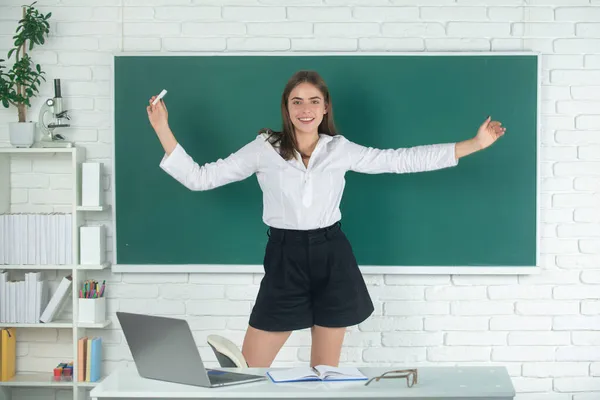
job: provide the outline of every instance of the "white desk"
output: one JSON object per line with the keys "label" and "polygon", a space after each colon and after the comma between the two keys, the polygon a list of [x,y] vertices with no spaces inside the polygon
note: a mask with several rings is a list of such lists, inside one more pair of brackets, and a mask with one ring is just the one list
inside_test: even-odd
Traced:
{"label": "white desk", "polygon": [[[406,379],[383,379],[378,382],[374,381],[364,387],[366,381],[314,382],[273,383],[270,379],[264,381],[217,388],[205,388],[146,379],[139,376],[134,366],[111,373],[89,393],[93,400],[109,399],[230,399],[315,399],[388,399],[421,400],[425,399],[454,400],[512,400],[515,395],[515,389],[505,367],[418,367],[418,383],[411,388],[406,387]],[[386,367],[358,367],[368,377],[376,376],[394,368]],[[227,370],[265,375],[267,369],[250,368],[246,369],[222,369]]]}

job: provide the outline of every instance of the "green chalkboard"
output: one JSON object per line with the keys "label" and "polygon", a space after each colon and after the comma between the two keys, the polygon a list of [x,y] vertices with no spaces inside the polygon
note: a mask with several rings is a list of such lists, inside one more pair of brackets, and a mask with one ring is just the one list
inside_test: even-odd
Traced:
{"label": "green chalkboard", "polygon": [[538,58],[537,54],[443,54],[399,55],[389,54],[291,55],[123,55],[114,57],[115,134],[114,140],[116,264],[159,264],[262,265],[268,229],[262,222],[262,195],[255,176],[207,192],[191,192],[158,167],[164,152],[148,121],[145,107],[150,97],[165,88],[169,91],[165,98],[172,132],[190,155],[201,165],[227,156],[255,138],[260,127],[281,128],[280,96],[287,79],[299,69],[317,69],[330,87],[337,126],[341,134],[359,144],[380,148],[394,148],[471,139],[488,114],[503,123],[508,132],[491,147],[462,159],[457,167],[421,173],[368,175],[348,172],[345,194],[341,204],[342,224],[361,266],[535,266],[537,261],[538,125]]}

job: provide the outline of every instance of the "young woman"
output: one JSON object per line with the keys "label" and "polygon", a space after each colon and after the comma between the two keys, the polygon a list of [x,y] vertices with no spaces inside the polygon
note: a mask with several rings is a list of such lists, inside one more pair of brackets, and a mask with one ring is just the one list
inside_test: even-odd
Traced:
{"label": "young woman", "polygon": [[347,171],[367,173],[409,173],[433,170],[455,166],[460,158],[489,146],[506,132],[500,123],[487,117],[473,138],[456,143],[435,144],[395,149],[377,149],[354,143],[336,131],[330,94],[324,80],[315,71],[299,71],[291,77],[284,89],[281,101],[283,128],[281,132],[263,130],[251,141],[228,157],[202,165],[197,164],[177,141],[168,124],[168,111],[162,99],[155,105],[151,104],[156,95],[149,99],[148,118],[166,152],[159,165],[175,179],[192,191],[209,190],[256,175],[263,194],[263,220],[269,228],[264,263],[264,273],[241,351],[250,367],[269,367],[293,330],[310,328],[312,337],[311,366],[322,364],[334,366],[338,365],[346,327],[357,325],[370,316],[374,309],[366,286],[355,259],[352,248],[341,228],[339,206],[345,184],[344,176]]}

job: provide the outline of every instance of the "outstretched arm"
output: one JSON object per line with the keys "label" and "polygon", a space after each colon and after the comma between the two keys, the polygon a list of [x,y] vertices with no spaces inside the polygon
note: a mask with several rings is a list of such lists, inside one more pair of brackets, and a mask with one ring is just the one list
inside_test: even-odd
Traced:
{"label": "outstretched arm", "polygon": [[505,130],[498,121],[491,121],[489,116],[480,127],[475,138],[455,143],[442,143],[394,149],[379,149],[363,146],[346,140],[345,148],[349,163],[349,170],[358,172],[374,174],[379,173],[407,173],[429,171],[456,166],[459,159],[489,146],[504,134]]}

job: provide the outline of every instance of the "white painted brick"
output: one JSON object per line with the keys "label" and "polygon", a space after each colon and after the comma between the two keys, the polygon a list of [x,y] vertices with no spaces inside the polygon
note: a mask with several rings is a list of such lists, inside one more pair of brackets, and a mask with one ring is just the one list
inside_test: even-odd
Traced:
{"label": "white painted brick", "polygon": [[600,361],[600,346],[579,346],[577,347],[560,347],[556,349],[556,361]]}
{"label": "white painted brick", "polygon": [[131,22],[124,22],[123,27],[125,37],[126,36],[151,36],[155,37],[170,36],[175,36],[180,34],[181,30],[180,24],[171,22]]}
{"label": "white painted brick", "polygon": [[559,84],[584,85],[600,85],[600,70],[555,70],[550,72],[550,79],[552,83]]}
{"label": "white painted brick", "polygon": [[421,51],[425,49],[425,45],[423,39],[415,38],[360,38],[358,45],[361,50],[374,51]]}
{"label": "white painted brick", "polygon": [[502,331],[546,331],[551,329],[552,325],[552,317],[542,316],[492,316],[490,320],[490,330],[495,331],[499,330]]}
{"label": "white painted brick", "polygon": [[181,300],[192,299],[219,299],[225,297],[225,287],[217,285],[201,285],[179,284],[165,284],[160,286],[160,291],[156,294],[162,298],[176,300],[183,299]]}
{"label": "white painted brick", "polygon": [[257,296],[258,290],[258,286],[244,286],[236,285],[234,286],[230,286],[226,288],[225,293],[225,298],[232,300],[255,300]]}
{"label": "white painted brick", "polygon": [[[179,37],[175,38],[162,38],[162,46],[164,50],[169,51],[224,51],[227,47],[227,43],[225,38],[182,38]],[[244,40],[243,38],[238,40]]]}
{"label": "white painted brick", "polygon": [[[287,7],[287,19],[293,21],[327,22],[334,21],[347,21],[352,19],[351,9],[348,7]],[[285,19],[285,12],[284,15],[281,19]]]}
{"label": "white painted brick", "polygon": [[426,348],[422,347],[421,348],[413,347],[402,347],[400,348],[368,348],[363,351],[363,360],[366,362],[384,362],[407,363],[421,362],[427,360]]}
{"label": "white painted brick", "polygon": [[123,17],[124,21],[148,20],[154,19],[154,13],[155,8],[151,7],[129,7],[125,6],[123,9]]}
{"label": "white painted brick", "polygon": [[[595,346],[600,345],[600,332],[591,332],[581,331],[579,332],[572,332],[572,339],[574,345],[578,345]],[[594,302],[598,305],[598,300]]]}
{"label": "white painted brick", "polygon": [[586,54],[584,60],[584,64],[586,68],[600,68],[600,55],[590,54]]}
{"label": "white painted brick", "polygon": [[485,20],[487,15],[487,9],[484,7],[465,7],[461,6],[445,7],[431,7],[425,6],[421,8],[421,19],[426,20],[458,21],[478,21]]}
{"label": "white painted brick", "polygon": [[592,298],[590,299],[598,298],[598,294],[600,289],[600,285],[581,285],[577,286],[571,285],[565,286],[558,286],[553,289],[553,297],[556,299],[585,299]]}
{"label": "white painted brick", "polygon": [[584,60],[583,55],[566,55],[544,54],[541,58],[542,69],[547,69],[551,70],[556,69],[574,69],[583,68]]}
{"label": "white painted brick", "polygon": [[[587,21],[596,22],[600,20],[600,8],[596,7],[558,7],[555,11],[555,17],[557,21],[572,21],[576,22]],[[568,4],[573,4],[574,2],[569,1]],[[579,3],[584,3],[583,1]],[[549,0],[546,2],[550,2]]]}
{"label": "white painted brick", "polygon": [[89,52],[81,52],[61,51],[59,55],[59,60],[61,64],[66,65],[81,65],[85,66],[94,65],[111,65],[111,61],[113,56],[111,53]]}
{"label": "white painted brick", "polygon": [[525,393],[548,392],[552,392],[552,379],[530,378],[519,377],[515,377],[511,379],[515,388],[515,391],[520,394]]}
{"label": "white painted brick", "polygon": [[411,347],[434,346],[439,346],[443,344],[444,340],[444,336],[443,332],[429,333],[424,333],[420,332],[416,333],[406,332],[395,332],[391,333],[383,332],[381,341],[383,346],[390,347],[404,347],[402,346]]}
{"label": "white painted brick", "polygon": [[165,6],[172,5],[187,5],[191,4],[191,0],[124,0],[124,5],[127,6],[160,6],[167,5]]}
{"label": "white painted brick", "polygon": [[357,331],[353,332],[346,332],[343,343],[345,347],[372,347],[381,346],[382,342],[381,333],[375,332],[364,332]]}
{"label": "white painted brick", "polygon": [[495,347],[492,349],[491,358],[492,361],[554,361],[555,357],[555,347],[551,346],[509,346],[507,347]]}
{"label": "white painted brick", "polygon": [[486,22],[488,23],[474,22],[449,22],[447,25],[447,33],[449,37],[472,37],[476,38],[485,37],[505,37],[510,35],[510,24],[504,23]]}
{"label": "white painted brick", "polygon": [[600,181],[594,178],[583,177],[581,178],[576,178],[574,182],[574,186],[575,190],[582,191],[590,191],[594,192],[599,190],[600,188]]}
{"label": "white painted brick", "polygon": [[[99,39],[95,37],[79,36],[57,36],[48,41],[44,46],[45,49],[56,50],[67,50],[71,51],[76,50],[80,50],[84,51],[91,50],[99,50]],[[37,59],[37,54],[36,57],[36,61],[42,61]],[[42,69],[47,70],[47,67]]]}
{"label": "white painted brick", "polygon": [[106,22],[86,21],[84,22],[59,22],[57,25],[57,30],[59,35],[76,35],[80,36],[89,35],[115,35],[120,34],[120,24],[115,22]]}
{"label": "white painted brick", "polygon": [[195,20],[207,21],[214,20],[221,20],[221,7],[211,6],[202,7],[202,6],[181,7],[177,6],[170,6],[168,7],[156,7],[154,10],[154,19],[159,20],[186,21]]}
{"label": "white painted brick", "polygon": [[445,39],[426,39],[425,41],[426,49],[430,51],[455,51],[460,50],[465,51],[488,50],[492,48],[489,40],[485,39],[471,38],[473,39],[465,38],[449,38]]}
{"label": "white painted brick", "polygon": [[[394,21],[410,21],[419,20],[419,9],[416,7],[355,7],[352,11],[352,16],[354,20],[373,21],[381,22]],[[371,0],[367,0],[370,4]]]}
{"label": "white painted brick", "polygon": [[49,178],[49,185],[50,189],[71,189],[73,186],[73,179],[71,174],[66,175],[48,175],[47,178]]}
{"label": "white painted brick", "polygon": [[540,274],[519,276],[519,283],[529,285],[550,284],[562,284],[566,285],[579,283],[579,273],[575,271],[569,271],[545,270]]}
{"label": "white painted brick", "polygon": [[542,123],[545,128],[549,130],[564,130],[573,129],[575,126],[575,120],[572,116],[554,115],[545,115],[543,119]]}
{"label": "white painted brick", "polygon": [[234,51],[275,51],[290,50],[290,39],[286,38],[227,38],[227,50]]}
{"label": "white painted brick", "polygon": [[130,37],[126,37],[123,42],[123,46],[125,51],[156,51],[161,49],[161,42],[160,38],[150,38]]}
{"label": "white painted brick", "polygon": [[373,23],[314,23],[314,36],[335,37],[361,37],[378,36],[380,33],[380,29],[379,24]]}
{"label": "white painted brick", "polygon": [[[576,253],[578,250],[578,244],[575,239],[555,238],[545,238],[540,245],[540,251],[544,254]],[[553,197],[555,200],[553,206],[558,207],[573,207],[573,202],[565,203],[566,204],[561,203],[562,199],[559,194],[555,194]],[[568,194],[563,196],[569,196]],[[557,197],[559,201],[556,201]]]}
{"label": "white painted brick", "polygon": [[491,47],[492,51],[519,51],[523,48],[523,43],[521,39],[513,39],[515,38],[507,39],[503,38],[497,39],[492,38],[491,41]]}
{"label": "white painted brick", "polygon": [[458,286],[464,286],[483,285],[492,286],[499,285],[516,284],[518,280],[517,276],[509,275],[453,275],[451,279],[452,279],[452,284]]}
{"label": "white painted brick", "polygon": [[411,287],[399,288],[395,286],[368,286],[368,288],[371,298],[375,300],[425,300],[425,287],[421,287],[417,286]]}
{"label": "white painted brick", "polygon": [[571,95],[574,99],[579,100],[600,100],[600,86],[571,86]]}
{"label": "white painted brick", "polygon": [[600,23],[577,23],[576,26],[576,35],[580,37],[596,38],[600,37]]}
{"label": "white painted brick", "polygon": [[47,188],[49,185],[49,175],[34,174],[12,173],[10,176],[10,182],[11,188]]}
{"label": "white painted brick", "polygon": [[445,339],[445,344],[451,346],[503,346],[507,344],[507,332],[501,332],[447,332]]}
{"label": "white painted brick", "polygon": [[542,100],[571,100],[571,95],[569,86],[552,86],[544,85],[542,88]]}
{"label": "white painted brick", "polygon": [[570,269],[594,269],[600,267],[600,256],[582,255],[566,255],[562,256],[557,256],[557,265],[559,268]]}
{"label": "white painted brick", "polygon": [[513,314],[514,310],[514,306],[512,302],[488,301],[460,301],[451,303],[451,314],[456,315],[500,315]]}
{"label": "white painted brick", "polygon": [[[595,392],[589,392],[591,393],[580,394],[576,394],[572,395],[572,400],[596,400],[597,398],[597,393]],[[571,399],[571,393],[566,393],[565,396],[569,396],[569,399]],[[596,1],[594,0],[593,0],[591,1]]]}
{"label": "white painted brick", "polygon": [[600,175],[600,162],[559,162],[555,165],[554,172],[556,176],[569,176],[573,177],[578,176],[596,176]]}
{"label": "white painted brick", "polygon": [[437,37],[445,35],[445,27],[440,23],[413,23],[406,22],[402,23],[384,23],[382,26],[382,36],[405,37]]}
{"label": "white painted brick", "polygon": [[558,113],[575,115],[582,114],[592,114],[597,113],[600,108],[600,101],[557,101],[557,109]]}
{"label": "white painted brick", "polygon": [[600,254],[600,240],[596,239],[582,239],[579,243],[581,253],[585,253]]}
{"label": "white painted brick", "polygon": [[600,377],[574,377],[570,378],[556,378],[554,381],[554,390],[561,392],[585,392],[600,391]]}
{"label": "white painted brick", "polygon": [[107,298],[124,299],[124,300],[131,299],[145,299],[143,298],[152,299],[158,297],[159,287],[155,285],[154,286],[139,284],[112,284],[109,291],[107,291],[106,296]]}
{"label": "white painted brick", "polygon": [[575,118],[576,124],[576,128],[579,129],[600,129],[600,116],[584,115],[580,115]]}
{"label": "white painted brick", "polygon": [[563,224],[557,227],[557,235],[560,237],[572,238],[587,237],[600,237],[600,227],[598,224],[588,223],[574,223],[572,224]]}
{"label": "white painted brick", "polygon": [[308,38],[293,38],[291,41],[291,47],[293,51],[355,51],[358,47],[358,43],[356,39],[346,38],[322,38],[318,39]]}
{"label": "white painted brick", "polygon": [[423,317],[392,317],[372,316],[358,326],[360,330],[365,332],[376,331],[384,332],[395,331],[419,331],[423,329]]}
{"label": "white painted brick", "polygon": [[504,300],[523,299],[548,299],[552,297],[552,286],[548,285],[508,285],[506,286],[493,286],[488,288],[488,294],[490,299]]}
{"label": "white painted brick", "polygon": [[586,376],[588,373],[588,363],[578,362],[535,362],[531,363],[523,363],[523,377],[536,377],[540,378],[559,377],[569,377]]}
{"label": "white painted brick", "polygon": [[433,316],[424,318],[424,331],[484,331],[488,330],[489,321],[489,317],[471,316]]}
{"label": "white painted brick", "polygon": [[593,376],[600,376],[600,362],[592,362],[590,365],[590,375]]}
{"label": "white painted brick", "polygon": [[490,361],[491,348],[479,346],[452,346],[450,347],[431,347],[427,349],[427,360],[434,362],[453,361],[451,362],[474,361]]}
{"label": "white painted brick", "polygon": [[171,274],[165,273],[161,274],[139,273],[133,274],[124,274],[121,280],[125,283],[135,283],[154,284],[177,283],[184,283],[188,281],[188,276],[185,274]]}
{"label": "white painted brick", "polygon": [[574,215],[574,221],[579,222],[600,222],[600,213],[597,209],[587,208],[576,209]]}
{"label": "white painted brick", "polygon": [[550,161],[567,161],[576,160],[578,157],[578,151],[576,147],[570,146],[542,146],[540,155],[542,159]]}
{"label": "white painted brick", "polygon": [[556,39],[553,44],[554,44],[554,51],[558,53],[573,54],[573,53],[578,54],[584,53],[591,52],[600,45],[600,39],[574,38],[567,39]]}
{"label": "white painted brick", "polygon": [[[563,191],[571,191],[573,188],[573,178],[543,178],[542,181],[543,192],[550,192],[548,193]],[[565,222],[564,218],[567,214],[571,215],[566,221],[572,221],[572,212],[567,211],[569,210],[553,209],[542,209],[541,212],[542,214],[550,217],[550,219],[544,218],[544,221],[551,222]],[[553,220],[552,217],[558,216],[559,220]]]}
{"label": "white painted brick", "polygon": [[569,332],[537,332],[533,335],[529,332],[510,332],[508,335],[508,345],[512,346],[535,345],[569,345],[571,341],[570,334]]}
{"label": "white painted brick", "polygon": [[[313,24],[309,22],[264,22],[260,23],[247,23],[245,26],[249,35],[268,36],[297,37],[312,36],[313,32]],[[240,24],[243,30],[244,25]]]}
{"label": "white painted brick", "polygon": [[542,115],[549,114],[555,114],[556,110],[556,103],[558,103],[554,100],[542,100],[541,103],[541,111]]}
{"label": "white painted brick", "polygon": [[439,287],[429,287],[425,289],[425,296],[426,300],[477,300],[486,299],[487,297],[486,287],[482,286],[466,287]]}
{"label": "white painted brick", "polygon": [[281,21],[286,19],[286,8],[282,7],[252,7],[230,6],[225,6],[222,10],[222,15],[223,19],[248,22],[249,21]]}
{"label": "white painted brick", "polygon": [[252,302],[248,301],[209,300],[203,300],[201,301],[188,301],[186,304],[186,310],[188,315],[212,316],[219,315],[236,316],[249,315],[251,311]]}
{"label": "white painted brick", "polygon": [[403,301],[399,302],[395,301],[389,301],[384,304],[384,315],[399,315],[403,316],[424,315],[449,315],[450,307],[448,302],[424,301]]}
{"label": "white painted brick", "polygon": [[144,313],[156,315],[165,315],[169,316],[182,315],[186,315],[186,307],[184,302],[180,301],[174,301],[162,299],[147,300],[145,299],[132,299],[128,300],[120,300],[119,305],[119,311],[138,313]]}
{"label": "white painted brick", "polygon": [[575,35],[575,25],[572,23],[537,23],[528,22],[526,23],[516,23],[512,24],[511,33],[513,36],[538,38],[545,37],[553,38],[560,37],[571,37]]}
{"label": "white painted brick", "polygon": [[[184,22],[182,25],[182,34],[188,36],[224,36],[231,35],[233,36],[246,34],[246,25],[238,22],[204,22],[200,23],[190,22]],[[248,33],[266,35],[272,25],[278,23],[248,23]],[[264,28],[264,34],[262,30],[255,30],[259,27]],[[173,38],[174,43],[181,38]]]}
{"label": "white painted brick", "polygon": [[[581,281],[586,284],[600,284],[600,270],[596,271],[583,271],[581,274]],[[600,292],[599,294],[599,299],[600,297]]]}
{"label": "white painted brick", "polygon": [[570,302],[566,301],[562,302],[558,301],[516,301],[516,313],[522,315],[571,315],[579,313],[579,302]]}
{"label": "white painted brick", "polygon": [[69,204],[71,201],[71,190],[57,190],[35,189],[29,189],[29,201],[33,204]]}
{"label": "white painted brick", "polygon": [[600,131],[557,131],[555,135],[555,139],[557,143],[564,144],[584,145],[589,144],[600,144]]}

